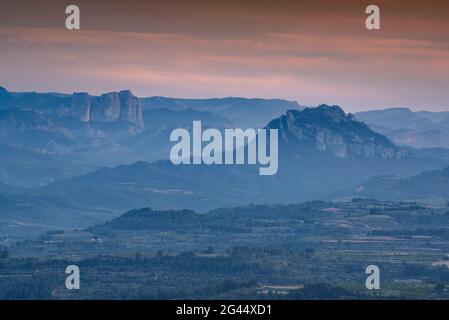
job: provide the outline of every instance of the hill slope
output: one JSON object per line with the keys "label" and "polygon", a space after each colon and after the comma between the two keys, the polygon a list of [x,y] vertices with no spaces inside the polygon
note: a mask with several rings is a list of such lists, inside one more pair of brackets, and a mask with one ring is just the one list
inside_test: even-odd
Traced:
{"label": "hill slope", "polygon": [[360,184],[352,192],[353,195],[359,195],[388,199],[449,199],[449,167],[445,168],[426,172],[404,179],[400,179],[391,176],[374,178]]}
{"label": "hill slope", "polygon": [[426,111],[414,112],[406,108],[389,108],[391,109],[377,110],[355,113],[356,118],[368,124],[374,130],[389,137],[393,141],[399,145],[421,148],[449,147],[449,127],[448,122],[444,119],[449,119],[449,112],[428,112]]}
{"label": "hill slope", "polygon": [[126,210],[138,207],[150,206],[156,209],[189,209],[203,211],[225,206],[233,206],[250,203],[264,203],[297,202],[306,200],[328,198],[338,191],[376,176],[393,174],[399,177],[407,177],[424,171],[442,167],[447,161],[430,159],[415,156],[394,145],[390,140],[374,132],[370,128],[348,116],[339,107],[322,106],[302,111],[288,111],[286,115],[270,122],[268,127],[280,129],[279,170],[275,176],[259,176],[258,166],[248,165],[184,165],[176,166],[167,161],[160,161],[153,163],[142,162],[110,168],[103,168],[92,173],[56,183],[38,190],[38,193],[59,195],[69,203],[80,203],[88,207]]}

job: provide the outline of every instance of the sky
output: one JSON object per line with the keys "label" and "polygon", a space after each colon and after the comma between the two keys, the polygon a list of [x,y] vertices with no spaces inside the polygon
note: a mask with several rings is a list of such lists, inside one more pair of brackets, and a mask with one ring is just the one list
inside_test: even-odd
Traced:
{"label": "sky", "polygon": [[[65,92],[85,91],[94,94],[130,88],[136,96],[163,96],[193,98],[223,97],[232,96],[288,99],[309,106],[323,103],[341,105],[347,112],[390,107],[408,107],[414,110],[444,111],[449,109],[449,0],[420,1],[382,0],[363,1],[347,0],[317,0],[313,1],[285,0],[154,0],[148,1],[84,0],[70,1],[0,0],[0,85],[12,91]],[[81,30],[71,31],[65,29],[65,7],[71,4],[79,5],[81,12]],[[379,5],[381,13],[381,30],[366,30],[365,25],[365,8],[371,4]]]}

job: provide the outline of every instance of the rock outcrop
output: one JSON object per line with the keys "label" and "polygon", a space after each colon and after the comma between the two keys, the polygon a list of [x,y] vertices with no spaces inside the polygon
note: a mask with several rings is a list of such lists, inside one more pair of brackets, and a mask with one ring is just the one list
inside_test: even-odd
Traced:
{"label": "rock outcrop", "polygon": [[104,121],[107,122],[112,122],[118,120],[120,115],[120,100],[119,95],[117,92],[115,92],[104,94],[100,96],[102,115],[104,117]]}
{"label": "rock outcrop", "polygon": [[403,155],[402,149],[393,144],[388,138],[376,133],[363,123],[355,120],[352,115],[347,115],[340,107],[336,106],[321,105],[316,108],[307,108],[302,111],[294,110],[287,111],[286,114],[270,122],[267,128],[279,129],[279,135],[281,143],[294,144],[298,144],[307,148],[322,152],[328,152],[339,158],[345,159],[352,157],[392,159],[401,159]]}
{"label": "rock outcrop", "polygon": [[137,97],[134,96],[130,90],[126,90],[119,93],[120,103],[120,119],[128,122],[135,123],[137,126],[142,127],[144,126],[143,113],[143,109]]}
{"label": "rock outcrop", "polygon": [[137,97],[134,96],[131,91],[126,90],[119,92],[112,92],[104,94],[99,97],[91,96],[86,93],[74,93],[72,96],[72,100],[70,114],[81,121],[86,122],[94,121],[99,122],[113,122],[119,120],[134,124],[140,128],[144,128],[143,109]]}
{"label": "rock outcrop", "polygon": [[84,122],[89,122],[91,118],[91,100],[92,100],[88,93],[83,92],[81,93],[74,93],[72,97],[71,111],[72,115],[73,116]]}

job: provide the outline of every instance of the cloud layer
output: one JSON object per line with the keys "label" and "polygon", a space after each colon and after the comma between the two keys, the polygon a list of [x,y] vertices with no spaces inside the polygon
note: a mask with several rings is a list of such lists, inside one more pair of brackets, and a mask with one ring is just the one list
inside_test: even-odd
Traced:
{"label": "cloud layer", "polygon": [[[53,24],[52,19],[42,21],[31,15],[21,24],[20,19],[0,24],[0,85],[16,90],[57,91],[87,91],[94,93],[129,88],[140,96],[162,95],[184,97],[210,97],[223,96],[274,97],[292,99],[306,105],[315,105],[319,103],[340,104],[348,110],[360,110],[373,107],[408,106],[417,109],[441,110],[449,108],[449,21],[440,18],[441,10],[433,16],[427,11],[411,11],[408,16],[393,6],[382,8],[382,31],[364,30],[364,7],[348,1],[346,6],[335,8],[330,6],[322,12],[316,7],[275,7],[272,2],[263,1],[258,5],[233,7],[233,3],[225,7],[203,6],[196,10],[186,9],[190,15],[181,15],[176,6],[171,7],[172,16],[168,17],[169,5],[154,7],[167,19],[163,21],[160,15],[150,28],[144,23],[145,13],[122,12],[123,22],[110,25],[109,21],[92,23],[92,13],[82,9],[82,31],[68,31]],[[134,23],[124,23],[133,16]],[[108,12],[102,12],[103,21]],[[306,10],[294,14],[297,9]],[[121,23],[129,26],[120,28]],[[151,18],[154,11],[146,17]]]}

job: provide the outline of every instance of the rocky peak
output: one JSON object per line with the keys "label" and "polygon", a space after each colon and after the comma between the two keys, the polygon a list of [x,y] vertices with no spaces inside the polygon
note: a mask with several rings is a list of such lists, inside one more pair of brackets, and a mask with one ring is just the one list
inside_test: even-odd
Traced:
{"label": "rocky peak", "polygon": [[331,106],[323,104],[315,108],[306,108],[302,111],[298,110],[291,110],[287,111],[287,117],[295,121],[302,121],[310,123],[314,123],[318,125],[323,125],[331,123],[338,123],[346,121],[351,120],[345,113],[343,109],[338,106]]}
{"label": "rocky peak", "polygon": [[324,117],[326,117],[333,120],[334,121],[339,122],[337,121],[345,120],[347,117],[344,111],[340,106],[334,105],[330,106],[325,104],[322,104],[315,108],[307,108],[303,111],[305,111],[313,116]]}
{"label": "rocky peak", "polygon": [[143,109],[137,97],[134,96],[130,90],[119,91],[120,105],[120,118],[123,120],[134,123],[140,127],[144,127],[143,114]]}
{"label": "rocky peak", "polygon": [[86,122],[90,121],[91,117],[90,118],[91,110],[91,98],[88,93],[84,92],[75,92],[72,97],[71,112],[73,116],[80,119],[81,121]]}
{"label": "rocky peak", "polygon": [[370,129],[367,125],[356,120],[350,115],[346,115],[344,111],[338,106],[321,105],[315,108],[307,108],[302,111],[296,110],[290,110],[284,115],[279,118],[272,121],[268,124],[268,128],[274,128],[279,129],[280,140],[281,144],[297,144],[302,150],[311,149],[322,152],[328,152],[339,158],[361,157],[368,158],[374,158],[378,157],[386,159],[391,158],[402,158],[402,152],[400,148],[395,145],[386,137],[376,133]]}
{"label": "rocky peak", "polygon": [[119,96],[122,98],[129,99],[137,99],[133,94],[131,91],[132,90],[126,89],[128,90],[123,90],[119,92]]}

